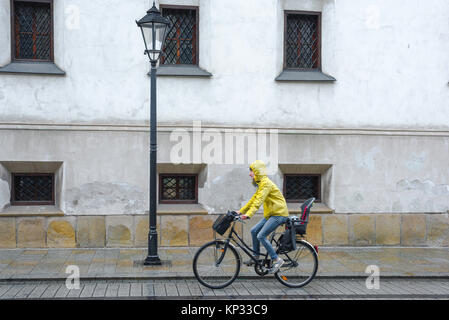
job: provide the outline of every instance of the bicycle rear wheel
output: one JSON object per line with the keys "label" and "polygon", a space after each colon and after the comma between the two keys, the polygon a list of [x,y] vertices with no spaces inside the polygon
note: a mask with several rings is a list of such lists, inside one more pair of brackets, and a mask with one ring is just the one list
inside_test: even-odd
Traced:
{"label": "bicycle rear wheel", "polygon": [[224,241],[217,240],[204,244],[196,253],[193,260],[193,271],[196,278],[202,285],[212,289],[218,289],[223,288],[231,284],[238,276],[240,269],[240,258],[235,248],[230,244],[225,248],[226,243]]}
{"label": "bicycle rear wheel", "polygon": [[286,254],[281,255],[285,262],[277,273],[274,274],[277,280],[288,287],[297,288],[307,285],[315,276],[318,268],[318,259],[317,254],[312,245],[302,240],[297,240],[297,249]]}

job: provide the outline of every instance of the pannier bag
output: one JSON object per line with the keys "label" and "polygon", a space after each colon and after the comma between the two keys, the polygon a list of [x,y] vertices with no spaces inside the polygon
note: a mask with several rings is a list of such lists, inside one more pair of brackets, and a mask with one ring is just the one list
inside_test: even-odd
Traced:
{"label": "pannier bag", "polygon": [[218,234],[223,235],[227,230],[234,219],[234,214],[230,211],[228,211],[227,214],[220,215],[215,221],[212,227]]}
{"label": "pannier bag", "polygon": [[285,253],[296,250],[296,233],[294,228],[293,227],[291,217],[286,222],[286,229],[279,239],[279,246],[278,253]]}

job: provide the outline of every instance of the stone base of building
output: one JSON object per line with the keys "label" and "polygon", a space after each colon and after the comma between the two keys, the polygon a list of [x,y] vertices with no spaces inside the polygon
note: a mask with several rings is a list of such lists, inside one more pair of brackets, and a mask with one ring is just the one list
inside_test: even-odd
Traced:
{"label": "stone base of building", "polygon": [[[148,215],[108,215],[80,216],[14,216],[0,217],[0,248],[74,248],[123,247],[147,247],[148,231]],[[321,246],[416,246],[449,247],[449,214],[311,214],[306,237],[309,242]],[[164,247],[172,247],[199,246],[217,237],[211,227],[218,215],[166,214],[157,216],[158,245]],[[238,227],[239,232],[243,233],[245,241],[251,245],[250,228],[261,219],[263,215],[257,215]]]}

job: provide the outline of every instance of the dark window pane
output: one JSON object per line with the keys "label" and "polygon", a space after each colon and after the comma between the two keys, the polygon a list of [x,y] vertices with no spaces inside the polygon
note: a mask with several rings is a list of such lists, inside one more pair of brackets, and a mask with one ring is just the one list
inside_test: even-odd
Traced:
{"label": "dark window pane", "polygon": [[52,174],[45,175],[39,174],[40,175],[32,174],[27,175],[23,174],[13,174],[13,178],[14,188],[12,194],[12,200],[13,204],[20,204],[20,202],[25,202],[32,205],[34,201],[37,204],[44,202],[48,203],[53,201],[53,189],[54,179]]}
{"label": "dark window pane", "polygon": [[316,69],[319,65],[319,24],[318,26],[319,19],[318,15],[292,14],[288,14],[287,17],[285,52],[286,66],[288,68],[293,68]]}
{"label": "dark window pane", "polygon": [[30,34],[22,34],[20,37],[19,44],[18,44],[20,56],[16,56],[16,58],[27,59],[33,59],[33,42],[32,35]]}
{"label": "dark window pane", "polygon": [[166,199],[176,199],[176,178],[172,178],[168,177],[170,178],[165,178],[161,181],[163,181],[163,198]]}
{"label": "dark window pane", "polygon": [[42,6],[35,6],[35,11],[34,11],[36,23],[36,32],[39,34],[46,34],[50,33],[50,28],[51,26],[49,22],[51,21],[50,10],[50,6],[48,5],[44,6],[40,5]]}
{"label": "dark window pane", "polygon": [[35,54],[36,59],[41,60],[49,60],[50,54],[50,38],[47,36],[42,36],[38,35],[36,38],[35,47],[36,45],[36,56]]}
{"label": "dark window pane", "polygon": [[44,60],[48,61],[51,60],[52,43],[51,42],[51,24],[52,22],[50,4],[48,3],[40,3],[15,1],[14,4],[15,20],[14,24],[15,40],[15,58],[18,59]]}
{"label": "dark window pane", "polygon": [[305,200],[309,198],[314,197],[318,200],[320,199],[320,175],[285,175],[285,189],[284,191],[286,200]]}
{"label": "dark window pane", "polygon": [[162,15],[169,19],[171,24],[166,36],[164,51],[164,55],[161,59],[162,64],[197,64],[197,55],[196,51],[197,43],[196,30],[197,32],[196,9],[180,9],[162,8]]}
{"label": "dark window pane", "polygon": [[197,177],[193,175],[191,176],[176,175],[172,176],[161,175],[160,182],[160,195],[161,201],[183,201],[196,202],[196,181]]}

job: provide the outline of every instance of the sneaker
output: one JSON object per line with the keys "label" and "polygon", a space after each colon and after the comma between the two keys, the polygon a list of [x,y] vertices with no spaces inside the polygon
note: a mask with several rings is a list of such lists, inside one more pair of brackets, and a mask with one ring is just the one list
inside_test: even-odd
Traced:
{"label": "sneaker", "polygon": [[[247,266],[253,266],[255,265],[255,261],[251,259],[247,260],[242,263],[245,264]],[[254,257],[258,260],[260,259],[258,257]]]}
{"label": "sneaker", "polygon": [[271,269],[270,269],[269,273],[273,274],[277,272],[284,263],[284,260],[281,258],[277,258],[279,259],[275,260],[273,264]]}

